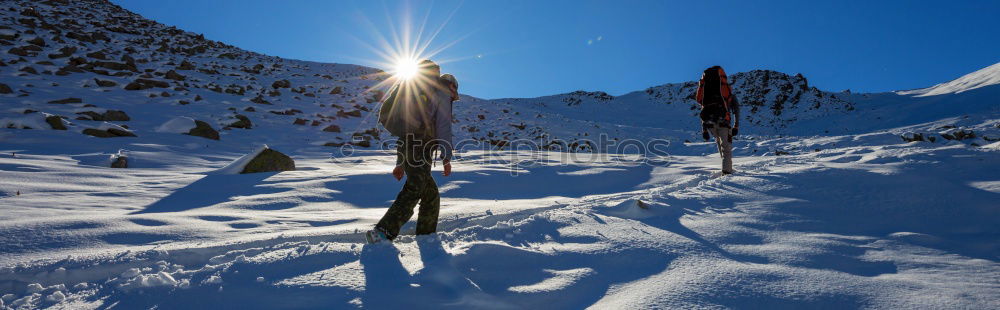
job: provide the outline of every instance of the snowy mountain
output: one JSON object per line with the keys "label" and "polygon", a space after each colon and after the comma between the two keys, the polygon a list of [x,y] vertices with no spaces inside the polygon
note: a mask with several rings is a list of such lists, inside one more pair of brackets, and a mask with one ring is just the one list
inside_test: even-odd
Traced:
{"label": "snowy mountain", "polygon": [[[863,94],[821,91],[804,77],[761,69],[729,76],[744,109],[741,134],[734,142],[736,175],[720,176],[715,144],[700,141],[694,81],[660,85],[616,97],[596,90],[533,98],[482,99],[464,95],[455,105],[457,138],[482,144],[466,144],[450,178],[434,173],[443,196],[437,235],[415,237],[412,220],[392,245],[363,245],[361,232],[371,228],[402,186],[388,175],[396,158],[378,146],[392,138],[374,122],[385,73],[375,68],[284,59],[251,52],[152,21],[103,0],[0,1],[0,253],[0,309],[297,308],[472,308],[877,308],[1000,309],[1000,205],[1000,87],[1000,64],[924,90]],[[232,174],[265,144],[294,158],[294,172]],[[596,149],[601,134],[611,141],[668,139],[667,157]],[[110,168],[121,157],[128,157],[128,169]]]}
{"label": "snowy mountain", "polygon": [[931,96],[947,94],[955,94],[983,87],[1000,84],[1000,62],[969,74],[963,76],[957,79],[947,82],[935,85],[931,87],[921,89],[902,91],[896,92],[901,95],[910,95],[918,97]]}
{"label": "snowy mountain", "polygon": [[[381,70],[352,65],[318,63],[277,58],[246,51],[146,19],[105,1],[79,2],[44,1],[33,6],[11,1],[3,11],[0,45],[10,46],[2,58],[8,76],[0,81],[0,92],[7,100],[0,124],[6,128],[66,130],[58,133],[7,132],[14,139],[44,143],[73,136],[130,137],[124,140],[187,143],[203,143],[208,147],[252,149],[254,143],[301,148],[352,144],[357,147],[377,147],[390,136],[373,121],[383,89],[374,89],[388,77]],[[592,152],[601,133],[613,140],[663,138],[676,141],[693,140],[698,137],[697,105],[693,99],[697,84],[693,82],[661,85],[616,97],[600,92],[577,92],[543,97],[484,100],[467,96],[455,106],[457,138],[484,142],[477,148],[502,147],[512,141],[529,141],[541,148]],[[810,86],[805,76],[762,70],[732,74],[734,92],[744,105],[743,133],[758,135],[828,133],[831,128],[801,132],[801,128],[833,123],[829,119],[858,116],[857,107],[871,96],[826,92]],[[208,132],[218,131],[219,144],[178,136],[196,125],[164,132],[163,125],[178,117],[202,121]],[[961,79],[937,86],[996,80],[995,65]],[[125,147],[123,142],[102,141],[98,144],[110,149]]]}

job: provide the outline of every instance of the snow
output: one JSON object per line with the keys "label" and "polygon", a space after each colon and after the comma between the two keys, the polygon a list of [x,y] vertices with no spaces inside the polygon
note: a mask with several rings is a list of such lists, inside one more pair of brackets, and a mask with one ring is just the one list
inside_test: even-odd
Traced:
{"label": "snow", "polygon": [[179,116],[169,120],[155,129],[156,132],[171,133],[186,134],[192,129],[196,127],[195,120],[189,117],[183,116]]}
{"label": "snow", "polygon": [[1000,84],[1000,62],[972,73],[970,73],[959,78],[948,82],[935,85],[931,87],[920,89],[895,92],[901,95],[911,95],[917,97],[933,96],[947,94],[956,94],[975,89],[992,85]]}
{"label": "snow", "polygon": [[45,122],[45,118],[51,114],[37,113],[32,113],[28,114],[0,118],[0,128],[24,128],[39,129],[43,130],[50,129],[52,128]]}
{"label": "snow", "polygon": [[[209,188],[227,193],[208,200],[192,199],[188,208],[162,213],[136,213],[162,197],[193,190],[186,172],[127,170],[144,175],[140,183],[127,174],[89,176],[105,168],[60,164],[40,172],[3,172],[27,184],[50,184],[48,173],[77,188],[56,210],[48,208],[55,193],[39,188],[21,196],[3,198],[14,212],[3,215],[3,261],[9,269],[0,278],[40,281],[28,290],[47,293],[51,285],[64,284],[66,297],[131,307],[223,306],[253,300],[253,307],[287,306],[286,294],[306,294],[316,305],[390,307],[418,297],[429,305],[460,307],[527,307],[544,304],[554,308],[603,307],[650,308],[669,304],[684,307],[735,307],[749,304],[782,307],[857,306],[879,308],[947,307],[993,308],[997,299],[997,258],[996,192],[986,191],[996,183],[996,168],[980,164],[1000,159],[997,152],[969,146],[930,143],[870,145],[855,142],[858,136],[802,138],[802,149],[829,144],[831,138],[842,146],[784,156],[741,156],[735,161],[740,174],[719,177],[713,170],[717,160],[707,144],[694,144],[680,150],[668,167],[638,167],[611,160],[564,161],[561,153],[546,153],[540,165],[512,178],[505,162],[490,162],[488,153],[468,152],[451,178],[438,178],[441,184],[463,183],[445,192],[439,233],[431,238],[413,237],[413,222],[404,227],[404,235],[395,244],[366,246],[360,233],[376,222],[399,185],[386,174],[394,158],[379,152],[358,153],[350,170],[319,157],[297,160],[306,169],[244,180],[253,175],[224,175],[223,183],[251,181],[242,186]],[[105,192],[101,184],[129,184],[134,188],[117,199],[104,193],[99,207],[86,197]],[[607,191],[581,192],[572,188],[589,184],[588,177],[624,181]],[[499,192],[496,185],[515,181],[537,190]],[[559,173],[586,170],[593,166],[617,168],[586,174]],[[59,162],[58,157],[41,156],[21,162]],[[21,303],[41,305],[52,292]],[[96,283],[96,288],[77,287],[77,283]],[[193,297],[211,293],[212,302]],[[625,172],[646,176],[621,179]]]}
{"label": "snow", "polygon": [[226,166],[219,169],[215,171],[215,174],[238,174],[243,171],[247,164],[251,161],[262,152],[267,149],[268,149],[268,145],[261,145],[252,152],[242,156],[234,160]]}
{"label": "snow", "polygon": [[[66,74],[4,74],[0,80],[15,92],[1,95],[0,167],[0,307],[93,309],[116,308],[404,308],[416,303],[425,308],[885,308],[1000,309],[1000,177],[1000,114],[996,64],[934,94],[923,93],[839,94],[809,88],[804,78],[765,70],[734,74],[738,96],[747,99],[742,134],[734,142],[736,175],[720,175],[715,144],[700,141],[690,98],[693,82],[667,84],[613,98],[594,92],[486,100],[465,96],[456,105],[456,138],[483,142],[458,152],[450,178],[433,171],[443,197],[437,234],[416,237],[412,220],[393,244],[366,245],[362,234],[377,222],[402,185],[388,174],[395,162],[394,152],[379,149],[387,135],[375,126],[373,91],[381,81],[375,68],[280,59],[201,41],[209,47],[203,54],[187,55],[134,45],[140,71],[151,67],[154,79],[185,61],[206,71],[175,69],[187,79],[165,88],[131,91],[122,88],[136,76],[103,75],[90,72]],[[544,136],[571,145],[598,141],[602,133],[611,141],[664,139],[665,154],[634,152],[569,152],[510,147],[498,151],[494,144]],[[238,175],[248,161],[270,146],[295,158],[297,171]],[[97,29],[78,15],[91,11],[99,21],[142,19],[103,4],[71,5],[60,19],[76,18],[83,32]],[[123,44],[147,36],[105,31],[113,40],[79,43],[75,56],[102,50],[118,62]],[[197,38],[191,33],[172,34],[163,24],[125,25],[180,46]],[[77,120],[77,112],[127,111],[129,121]],[[138,137],[96,138],[78,133],[84,128],[133,130]],[[221,132],[219,141],[186,135],[197,118]],[[67,58],[49,59],[62,45],[52,44],[20,66],[49,60],[62,66]],[[69,131],[45,130],[47,115],[67,116]],[[129,169],[109,169],[107,159],[129,155]],[[0,2],[0,15],[21,18],[18,5]],[[367,136],[374,146],[323,147],[355,140]],[[238,113],[252,120],[252,128],[231,127]],[[0,33],[26,33],[26,25],[14,24]],[[224,92],[228,84],[245,87],[244,95]],[[97,87],[94,78],[119,83],[116,87]],[[276,89],[270,84],[286,78],[293,87]],[[69,97],[82,99],[82,103],[48,104]],[[22,56],[2,54],[4,63],[13,64]],[[50,15],[54,8],[39,2],[37,10]],[[253,103],[258,94],[269,103]]]}

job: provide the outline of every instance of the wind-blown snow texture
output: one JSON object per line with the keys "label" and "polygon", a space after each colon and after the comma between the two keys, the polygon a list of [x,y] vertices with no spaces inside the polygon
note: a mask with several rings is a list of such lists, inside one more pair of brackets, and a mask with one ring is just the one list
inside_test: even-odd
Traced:
{"label": "wind-blown snow texture", "polygon": [[[437,177],[443,196],[439,234],[414,238],[412,222],[393,245],[363,245],[361,232],[374,226],[401,185],[388,174],[396,158],[376,146],[390,137],[374,125],[381,70],[351,65],[296,61],[252,53],[141,18],[105,1],[0,2],[0,163],[0,308],[414,308],[837,308],[1000,308],[1000,165],[1000,109],[997,65],[924,91],[866,94],[824,92],[809,85],[805,77],[764,70],[733,74],[731,79],[744,107],[743,135],[735,141],[737,175],[720,176],[713,143],[694,142],[699,136],[692,82],[663,85],[615,97],[599,92],[577,92],[545,97],[486,100],[465,96],[456,105],[456,138],[480,140],[491,149],[465,148],[451,178]],[[600,133],[613,141],[667,139],[670,164],[645,165],[641,155],[593,152]],[[226,173],[266,145],[294,157],[297,171],[249,174]],[[219,141],[190,134],[197,119],[219,131]],[[536,140],[544,151],[510,150],[518,139]],[[129,169],[109,169],[109,156],[127,153]],[[346,144],[357,150],[346,157],[337,146]]]}

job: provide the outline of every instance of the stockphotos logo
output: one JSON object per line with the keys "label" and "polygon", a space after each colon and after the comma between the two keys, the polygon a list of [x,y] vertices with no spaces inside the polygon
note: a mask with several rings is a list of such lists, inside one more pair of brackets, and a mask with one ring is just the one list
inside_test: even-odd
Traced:
{"label": "stockphotos logo", "polygon": [[[543,139],[487,140],[465,139],[455,142],[452,160],[479,165],[499,165],[508,167],[511,175],[516,176],[525,169],[540,165],[598,164],[603,163],[613,164],[617,166],[668,166],[672,160],[668,152],[670,141],[665,139],[653,139],[645,141],[634,139],[609,139],[608,135],[601,133],[596,140],[580,139],[571,142],[559,139]],[[332,162],[341,167],[349,167],[359,164],[358,160],[350,157],[361,152],[376,152],[386,154],[402,154],[408,152],[416,154],[427,154],[431,158],[439,158],[448,142],[440,140],[423,140],[416,138],[410,138],[410,150],[403,149],[403,140],[395,139],[384,140],[372,151],[370,141],[360,136],[356,136],[353,141],[339,146],[330,156]],[[421,165],[427,156],[400,156],[408,165]]]}

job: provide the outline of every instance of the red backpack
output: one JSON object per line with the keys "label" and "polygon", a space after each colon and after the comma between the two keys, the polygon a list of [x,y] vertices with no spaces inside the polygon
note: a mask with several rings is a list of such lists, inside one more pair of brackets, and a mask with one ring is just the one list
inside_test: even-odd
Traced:
{"label": "red backpack", "polygon": [[702,107],[701,118],[705,121],[711,121],[723,119],[728,123],[731,119],[729,105],[732,101],[732,91],[727,79],[725,71],[719,66],[714,66],[705,70],[700,81],[696,96],[696,100]]}

